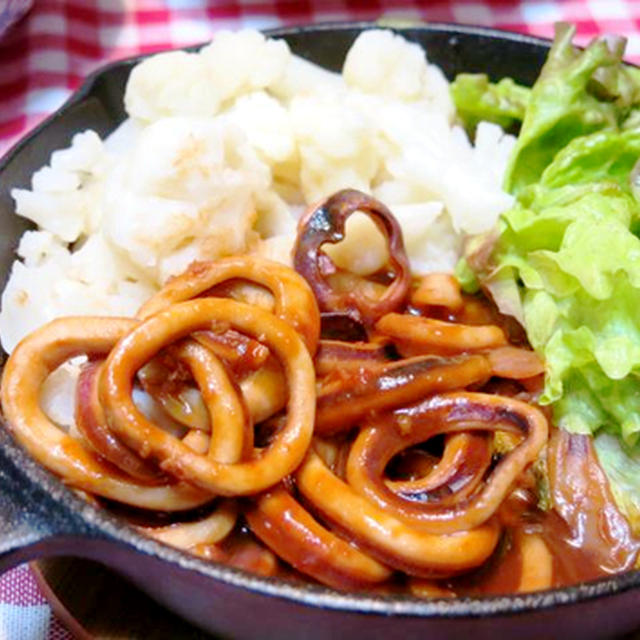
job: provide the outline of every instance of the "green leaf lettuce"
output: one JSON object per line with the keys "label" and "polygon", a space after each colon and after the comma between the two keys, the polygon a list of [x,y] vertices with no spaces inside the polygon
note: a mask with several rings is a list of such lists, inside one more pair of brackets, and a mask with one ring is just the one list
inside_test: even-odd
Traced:
{"label": "green leaf lettuce", "polygon": [[507,171],[506,186],[517,196],[516,206],[502,215],[497,230],[470,242],[458,272],[468,290],[480,286],[491,295],[502,311],[516,317],[525,326],[530,343],[544,357],[546,365],[545,387],[540,402],[552,405],[556,424],[571,431],[583,433],[607,432],[618,437],[628,449],[640,443],[640,211],[631,177],[640,154],[640,117],[637,111],[640,76],[621,62],[622,47],[598,39],[581,52],[571,46],[572,30],[561,26],[540,77],[532,89],[517,142]]}

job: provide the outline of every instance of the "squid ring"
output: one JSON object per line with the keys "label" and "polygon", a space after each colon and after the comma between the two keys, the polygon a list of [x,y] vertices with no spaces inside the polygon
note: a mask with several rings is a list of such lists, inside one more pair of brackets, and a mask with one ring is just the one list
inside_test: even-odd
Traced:
{"label": "squid ring", "polygon": [[[210,441],[210,456],[221,462],[236,462],[252,450],[252,432],[248,412],[237,387],[230,378],[225,367],[212,352],[194,341],[187,340],[173,349],[174,354],[191,368],[203,398],[204,413],[207,423],[215,425]],[[159,484],[167,478],[155,466],[142,459],[122,443],[107,427],[104,412],[98,398],[98,384],[101,362],[89,362],[83,368],[78,379],[76,398],[76,425],[82,434],[98,453],[133,477],[148,484]]]}
{"label": "squid ring", "polygon": [[224,499],[213,512],[205,517],[194,522],[178,523],[159,527],[141,526],[136,526],[137,530],[165,544],[184,549],[190,549],[200,544],[213,544],[221,541],[232,531],[237,521],[238,509],[235,501],[230,499]]}
{"label": "squid ring", "polygon": [[124,318],[101,318],[71,317],[54,320],[38,329],[21,341],[9,358],[4,368],[1,389],[2,408],[8,425],[18,440],[34,458],[73,486],[119,502],[150,509],[169,511],[185,510],[204,504],[212,498],[208,493],[182,483],[166,486],[149,487],[119,473],[77,440],[60,429],[44,414],[39,403],[40,388],[50,373],[67,360],[79,355],[105,355],[119,339],[137,325],[137,321]]}
{"label": "squid ring", "polygon": [[178,358],[186,362],[190,367],[208,410],[211,427],[211,434],[208,455],[214,460],[224,463],[235,463],[247,456],[253,448],[253,434],[247,408],[238,387],[229,376],[223,364],[211,351],[194,341],[188,339],[175,348]]}
{"label": "squid ring", "polygon": [[[519,475],[528,464],[534,461],[547,440],[548,426],[546,418],[538,409],[516,399],[486,394],[461,392],[435,396],[418,405],[378,417],[360,432],[353,444],[347,462],[347,478],[354,490],[402,520],[422,530],[434,533],[450,533],[474,528],[485,522],[496,512]],[[436,434],[460,431],[504,430],[524,436],[523,440],[499,461],[478,491],[452,505],[408,500],[392,491],[384,480],[384,470],[393,456],[406,448],[427,440]]]}
{"label": "squid ring", "polygon": [[253,532],[278,555],[300,571],[315,578],[324,584],[341,589],[352,589],[363,588],[382,581],[390,577],[391,571],[372,558],[319,524],[293,497],[281,484],[259,497],[254,506],[245,514]]}
{"label": "squid ring", "polygon": [[[300,222],[300,228],[294,248],[294,267],[310,284],[322,311],[345,311],[366,322],[372,324],[383,315],[399,307],[408,296],[411,278],[409,262],[405,250],[400,226],[390,211],[380,202],[370,196],[353,189],[346,189],[333,195],[317,207],[310,210]],[[366,297],[360,292],[349,291],[341,293],[334,291],[322,271],[322,264],[330,260],[321,248],[324,243],[335,243],[343,239],[346,219],[357,210],[367,213],[387,239],[391,266],[396,277],[382,296],[376,300]]]}
{"label": "squid ring", "polygon": [[[315,375],[310,355],[299,334],[283,321],[267,311],[228,299],[203,298],[176,304],[147,318],[116,344],[106,360],[101,377],[100,397],[108,424],[123,441],[142,456],[155,458],[163,470],[216,494],[231,496],[255,493],[273,486],[297,467],[304,457],[311,440],[315,414]],[[190,448],[146,419],[135,406],[131,397],[132,383],[135,373],[163,347],[192,333],[219,323],[230,326],[266,344],[282,366],[289,392],[286,421],[269,446],[252,459],[234,464],[221,463],[193,452]]]}
{"label": "squid ring", "polygon": [[356,492],[353,488],[333,474],[315,451],[311,451],[296,474],[297,488],[323,516],[353,537],[355,542],[379,560],[393,567],[421,577],[443,577],[457,574],[481,565],[493,552],[499,540],[500,528],[494,520],[468,531],[446,534],[435,534],[418,530]]}
{"label": "squid ring", "polygon": [[414,480],[402,481],[387,480],[386,485],[395,493],[409,500],[436,498],[441,505],[466,497],[477,488],[491,462],[491,450],[488,434],[473,432],[451,433],[446,440],[442,458],[426,476]]}
{"label": "squid ring", "polygon": [[75,410],[75,419],[76,427],[86,443],[90,446],[101,456],[135,479],[145,484],[154,485],[162,484],[167,481],[167,477],[156,466],[140,458],[137,454],[127,447],[108,429],[102,408],[98,398],[98,385],[99,373],[103,360],[86,362],[82,367],[76,385]]}
{"label": "squid ring", "polygon": [[265,287],[271,291],[275,299],[274,314],[295,328],[301,335],[311,354],[315,353],[320,333],[320,314],[313,293],[304,279],[290,268],[279,263],[254,256],[234,256],[211,262],[194,262],[184,273],[169,280],[158,293],[153,296],[140,308],[137,317],[143,320],[173,304],[195,298],[206,292],[216,285],[232,280],[249,280]]}

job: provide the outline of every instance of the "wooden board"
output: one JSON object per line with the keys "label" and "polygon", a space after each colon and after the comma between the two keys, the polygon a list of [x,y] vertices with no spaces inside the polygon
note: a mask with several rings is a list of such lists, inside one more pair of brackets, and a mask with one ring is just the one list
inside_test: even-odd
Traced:
{"label": "wooden board", "polygon": [[78,640],[176,640],[211,640],[211,636],[197,629],[185,621],[169,612],[118,575],[99,564],[86,560],[66,558],[56,558],[39,561],[31,565],[37,580],[54,612]]}

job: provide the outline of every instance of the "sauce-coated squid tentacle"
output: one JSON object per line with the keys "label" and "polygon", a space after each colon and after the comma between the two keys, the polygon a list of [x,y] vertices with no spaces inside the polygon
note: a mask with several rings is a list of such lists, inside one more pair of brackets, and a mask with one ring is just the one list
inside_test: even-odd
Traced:
{"label": "sauce-coated squid tentacle", "polygon": [[208,455],[214,460],[225,463],[234,463],[248,456],[253,448],[253,431],[247,408],[242,399],[240,389],[230,376],[222,363],[210,350],[191,340],[186,340],[171,350],[190,367],[209,413],[211,432]]}
{"label": "sauce-coated squid tentacle", "polygon": [[[311,285],[322,311],[347,311],[371,325],[381,316],[401,306],[406,301],[410,285],[410,268],[399,224],[389,210],[380,202],[368,195],[353,189],[346,189],[335,194],[316,207],[309,210],[302,219],[293,252],[294,267]],[[345,223],[348,217],[356,211],[367,213],[387,239],[390,257],[390,265],[395,278],[380,298],[365,297],[362,291],[349,290],[340,292],[333,289],[322,270],[322,264],[330,260],[321,248],[324,243],[336,243],[344,238]]]}
{"label": "sauce-coated squid tentacle", "polygon": [[376,323],[375,328],[377,332],[390,338],[403,356],[409,357],[422,354],[456,354],[466,352],[477,352],[507,344],[506,336],[501,328],[495,325],[467,325],[407,314],[389,313],[384,316]]}
{"label": "sauce-coated squid tentacle", "polygon": [[[251,419],[239,388],[229,375],[225,367],[212,351],[193,340],[186,340],[169,348],[170,359],[177,364],[184,364],[190,369],[189,377],[194,377],[199,388],[186,387],[177,394],[165,390],[161,384],[152,384],[151,377],[161,377],[171,379],[171,370],[158,362],[153,363],[153,369],[144,366],[138,373],[138,380],[142,379],[145,390],[157,400],[173,419],[193,429],[182,440],[192,448],[199,432],[206,439],[209,455],[221,462],[233,463],[251,454],[253,446],[253,432]],[[93,373],[91,380],[91,401],[90,410],[83,404],[77,412],[77,424],[81,432],[100,429],[98,434],[119,446],[115,452],[98,452],[128,472],[121,461],[126,453],[134,458],[131,464],[144,465],[159,475],[157,467],[144,460],[121,443],[106,426],[106,421],[102,407],[99,402],[97,387],[97,368],[90,363],[89,367]],[[84,389],[82,373],[78,382],[78,390]],[[211,437],[202,432],[210,432],[212,423],[215,427]],[[175,381],[168,386],[176,386]],[[205,441],[201,438],[197,445]]]}
{"label": "sauce-coated squid tentacle", "polygon": [[359,371],[365,368],[376,367],[388,363],[390,359],[387,353],[386,344],[373,342],[345,342],[338,340],[324,340],[320,340],[318,351],[315,358],[315,366],[317,375],[321,377],[332,372]]}
{"label": "sauce-coated squid tentacle", "polygon": [[[187,339],[169,348],[170,353],[190,368],[209,413],[209,419],[211,426],[210,435],[200,430],[191,430],[181,441],[194,452],[206,455],[217,462],[234,463],[248,456],[253,449],[253,429],[239,389],[220,360],[212,351],[193,340]],[[224,499],[212,513],[194,522],[176,523],[162,527],[137,527],[141,531],[161,542],[189,550],[198,545],[214,544],[224,539],[234,528],[238,514],[237,502]]]}
{"label": "sauce-coated squid tentacle", "polygon": [[[106,360],[101,379],[100,396],[109,425],[125,442],[143,456],[155,458],[164,470],[216,494],[227,495],[246,495],[262,491],[274,485],[295,469],[304,457],[311,440],[315,411],[315,376],[310,355],[298,333],[287,324],[269,312],[227,299],[204,298],[177,304],[146,319],[117,343]],[[220,463],[194,453],[190,448],[146,419],[135,406],[131,397],[132,382],[137,370],[163,347],[192,333],[220,322],[263,342],[278,360],[283,369],[289,394],[285,424],[274,437],[269,446],[252,459],[235,464]]]}
{"label": "sauce-coated squid tentacle", "polygon": [[367,369],[332,382],[320,390],[317,402],[316,431],[317,435],[332,435],[349,429],[355,424],[373,412],[387,411],[414,403],[431,394],[463,388],[471,384],[487,381],[491,375],[490,361],[482,354],[446,358],[431,356],[424,356],[393,362],[376,369]]}
{"label": "sauce-coated squid tentacle", "polygon": [[77,355],[104,356],[120,338],[139,323],[134,320],[123,318],[103,318],[71,317],[52,321],[30,334],[14,350],[4,368],[1,388],[2,408],[8,424],[18,440],[34,458],[75,487],[123,503],[145,508],[169,511],[184,510],[204,504],[212,498],[209,493],[182,483],[167,486],[151,487],[138,483],[123,475],[119,476],[115,467],[106,464],[92,451],[87,449],[78,441],[55,426],[42,410],[39,403],[40,389],[48,375],[64,362]]}
{"label": "sauce-coated squid tentacle", "polygon": [[[449,533],[472,529],[489,520],[498,509],[522,471],[534,461],[547,440],[548,430],[547,420],[540,410],[523,402],[510,398],[486,394],[461,392],[435,396],[417,405],[375,418],[369,425],[361,430],[351,449],[347,465],[347,478],[353,489],[379,506],[420,530],[436,533]],[[478,491],[468,497],[453,504],[441,504],[429,501],[428,496],[422,501],[407,500],[392,491],[385,482],[385,469],[389,461],[402,450],[426,441],[437,434],[468,430],[508,431],[522,437],[520,443],[497,463]]]}
{"label": "sauce-coated squid tentacle", "polygon": [[151,298],[140,308],[137,317],[143,320],[173,304],[195,298],[207,292],[217,285],[236,279],[254,282],[270,290],[275,300],[274,314],[292,326],[302,337],[311,355],[315,353],[320,333],[320,313],[312,291],[304,278],[291,269],[279,263],[254,256],[234,256],[211,262],[194,262],[184,273],[169,280],[160,291]]}
{"label": "sauce-coated squid tentacle", "polygon": [[197,453],[204,454],[208,452],[210,447],[210,437],[208,433],[198,429],[192,429],[182,438],[182,442],[192,450]]}
{"label": "sauce-coated squid tentacle", "polygon": [[[210,428],[210,421],[207,409],[199,390],[191,385],[191,380],[178,382],[172,379],[173,373],[159,362],[160,358],[155,358],[138,372],[137,376],[143,387],[163,408],[172,419],[190,429],[196,429],[208,432]],[[248,373],[238,380],[244,403],[248,409],[251,421],[256,424],[269,418],[285,407],[287,398],[286,383],[282,370],[276,359],[269,355],[264,363],[257,369]],[[198,338],[203,332],[197,332],[192,335],[200,342]],[[210,350],[220,357],[215,349]],[[209,349],[209,342],[205,347]]]}
{"label": "sauce-coated squid tentacle", "polygon": [[321,312],[321,338],[327,340],[332,340],[344,342],[366,342],[370,339],[365,325],[345,311],[338,311],[334,312]]}
{"label": "sauce-coated squid tentacle", "polygon": [[413,575],[424,577],[444,577],[454,575],[479,566],[492,554],[499,540],[500,530],[497,522],[492,520],[479,527],[467,531],[450,534],[433,534],[418,530],[362,496],[332,473],[314,451],[310,451],[307,457],[296,473],[296,481],[298,489],[314,508],[335,525],[352,537],[357,544],[382,562]]}
{"label": "sauce-coated squid tentacle", "polygon": [[200,544],[193,547],[189,550],[192,554],[197,555],[207,560],[243,570],[255,575],[270,576],[278,576],[280,572],[280,563],[276,555],[269,549],[248,535],[241,534],[237,536],[231,536],[220,543],[215,544]]}
{"label": "sauce-coated squid tentacle", "polygon": [[209,349],[225,363],[235,375],[239,376],[258,369],[264,365],[269,356],[269,350],[257,341],[230,330],[223,333],[208,331],[197,332],[192,335],[193,339]]}
{"label": "sauce-coated squid tentacle", "polygon": [[111,431],[107,426],[105,417],[101,406],[99,402],[97,384],[102,360],[86,362],[81,368],[76,387],[75,410],[75,419],[78,430],[89,445],[101,456],[138,481],[150,485],[166,483],[167,477],[154,465],[143,459],[121,442]]}
{"label": "sauce-coated squid tentacle", "polygon": [[372,558],[319,524],[294,498],[285,488],[279,485],[258,498],[246,514],[247,520],[252,531],[258,537],[279,556],[301,572],[313,577],[322,583],[335,588],[352,590],[366,587],[383,581],[390,577],[391,571]]}
{"label": "sauce-coated squid tentacle", "polygon": [[443,454],[441,459],[428,474],[415,480],[401,481],[386,480],[386,485],[395,493],[408,500],[419,500],[430,496],[441,504],[447,504],[465,497],[472,493],[479,485],[491,462],[492,455],[490,437],[487,433],[463,433],[448,434]]}

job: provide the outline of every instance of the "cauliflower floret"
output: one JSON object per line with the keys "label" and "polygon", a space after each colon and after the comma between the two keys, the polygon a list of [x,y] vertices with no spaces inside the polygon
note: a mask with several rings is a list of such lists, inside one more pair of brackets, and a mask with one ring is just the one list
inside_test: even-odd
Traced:
{"label": "cauliflower floret", "polygon": [[66,261],[70,254],[66,247],[55,235],[50,232],[45,230],[40,231],[28,230],[22,236],[17,251],[18,256],[23,259],[24,264],[28,267],[36,267],[40,266],[50,258],[54,258],[58,261]]}
{"label": "cauliflower floret", "polygon": [[267,88],[278,81],[283,75],[291,55],[287,44],[282,40],[267,39],[262,33],[252,29],[245,29],[237,32],[219,31],[212,42],[201,50],[200,55],[208,69],[210,80],[215,86],[222,101],[253,91]]}
{"label": "cauliflower floret", "polygon": [[103,204],[105,234],[122,251],[158,286],[170,275],[182,270],[194,259],[211,259],[246,251],[256,215],[254,197],[257,192],[267,189],[270,183],[270,169],[259,160],[241,132],[223,119],[165,118],[147,127],[140,135],[129,157],[113,171],[106,189]]}
{"label": "cauliflower floret", "polygon": [[361,113],[345,100],[337,100],[332,97],[296,97],[291,104],[291,115],[297,139],[301,162],[300,183],[307,202],[315,202],[341,189],[350,187],[369,192],[371,181],[378,170],[379,162],[373,141],[375,134]]}
{"label": "cauliflower floret", "polygon": [[132,316],[146,299],[154,293],[155,288],[132,275],[132,270],[99,235],[94,235],[77,253],[72,253],[52,234],[46,231],[33,231],[25,233],[18,249],[18,254],[25,262],[15,261],[12,266],[11,275],[2,295],[0,318],[0,332],[3,348],[9,353],[25,335],[55,318],[67,315],[113,315]]}
{"label": "cauliflower floret", "polygon": [[152,122],[164,117],[173,116],[213,116],[218,110],[221,98],[218,86],[212,81],[206,61],[198,54],[193,54],[182,51],[175,51],[158,54],[146,59],[134,67],[127,83],[124,100],[127,113],[132,117],[145,122]]}
{"label": "cauliflower floret", "polygon": [[134,288],[139,286],[150,296],[155,288],[146,280],[144,275],[123,253],[118,251],[100,232],[92,235],[78,248],[70,254],[69,266],[66,272],[68,277],[100,288],[110,295],[134,285]]}
{"label": "cauliflower floret", "polygon": [[424,90],[424,95],[426,103],[432,110],[441,113],[446,116],[447,120],[451,124],[456,120],[456,110],[451,93],[449,83],[441,69],[435,65],[429,64],[427,68],[426,79]]}
{"label": "cauliflower floret", "polygon": [[267,259],[281,263],[293,268],[293,248],[296,238],[296,233],[289,233],[270,237],[260,241],[253,252],[254,254]]}
{"label": "cauliflower floret", "polygon": [[343,95],[346,91],[346,85],[343,78],[340,74],[332,72],[299,56],[291,55],[282,76],[268,87],[271,93],[283,102],[290,102],[295,96],[322,95]]}
{"label": "cauliflower floret", "polygon": [[356,212],[347,219],[345,226],[345,238],[337,244],[325,244],[322,248],[330,257],[337,266],[348,271],[364,276],[377,272],[387,264],[389,256],[386,240],[375,224],[367,214]]}
{"label": "cauliflower floret", "polygon": [[123,156],[127,154],[131,148],[135,146],[138,137],[146,125],[142,122],[133,118],[126,118],[115,130],[111,132],[104,142],[105,148],[110,155],[115,156]]}
{"label": "cauliflower floret", "polygon": [[74,242],[82,235],[92,232],[97,224],[95,203],[97,195],[101,189],[108,162],[102,141],[95,132],[90,130],[73,136],[71,147],[52,153],[50,165],[42,168],[32,176],[32,190],[14,189],[10,192],[16,203],[16,213],[34,222],[41,228],[49,231],[65,242]]}
{"label": "cauliflower floret", "polygon": [[100,174],[104,169],[104,146],[102,141],[96,132],[92,130],[87,130],[73,136],[71,146],[65,149],[54,151],[51,156],[50,165],[55,170],[74,172],[81,174]]}
{"label": "cauliflower floret", "polygon": [[[392,210],[399,223],[403,233],[404,243],[413,273],[420,274],[432,271],[450,271],[455,267],[461,247],[461,239],[454,233],[449,224],[445,234],[443,224],[438,221],[443,218],[448,222],[448,217],[444,212],[444,206],[442,202],[432,201],[410,204],[400,204],[392,205]],[[450,237],[454,237],[455,241],[451,242]]]}
{"label": "cauliflower floret", "polygon": [[254,228],[262,238],[268,238],[285,234],[291,234],[295,235],[296,231],[297,219],[294,211],[278,194],[271,190],[257,193],[256,198],[257,219],[255,223]]}
{"label": "cauliflower floret", "polygon": [[410,43],[400,36],[388,30],[369,30],[361,33],[356,39],[346,56],[343,68],[343,76],[348,86],[370,93],[377,93],[404,100],[416,100],[423,97],[427,80],[427,62],[424,50],[419,45]]}
{"label": "cauliflower floret", "polygon": [[355,41],[348,53],[343,68],[343,75],[348,87],[369,94],[378,95],[388,100],[399,100],[405,102],[420,102],[420,108],[443,113],[450,124],[455,119],[455,107],[449,91],[449,84],[441,70],[434,65],[428,64],[424,50],[418,45],[407,41],[400,36],[384,30],[370,30],[362,33]]}
{"label": "cauliflower floret", "polygon": [[225,115],[229,121],[244,131],[250,144],[255,148],[263,159],[269,163],[280,163],[289,161],[296,151],[296,145],[292,127],[288,112],[278,101],[263,91],[258,91],[240,97]]}
{"label": "cauliflower floret", "polygon": [[432,222],[425,230],[423,237],[428,238],[428,242],[422,243],[420,247],[416,246],[410,250],[409,254],[412,271],[417,274],[423,274],[433,272],[451,273],[455,268],[463,250],[463,236],[453,229],[450,216],[444,211],[432,221]]}
{"label": "cauliflower floret", "polygon": [[[376,194],[384,200],[409,203],[413,202],[436,201],[443,202],[456,232],[462,232],[471,234],[484,232],[494,225],[500,213],[511,206],[513,198],[502,190],[499,177],[502,172],[495,167],[502,163],[503,144],[494,137],[483,135],[481,147],[477,153],[460,127],[450,128],[443,115],[431,112],[416,112],[410,117],[410,112],[405,110],[405,117],[400,120],[390,116],[400,108],[390,107],[386,110],[381,109],[377,115],[381,137],[387,149],[384,169],[387,179],[377,186]],[[393,192],[405,194],[402,198],[394,197]]]}
{"label": "cauliflower floret", "polygon": [[455,231],[463,231],[468,234],[475,234],[487,231],[496,223],[500,214],[512,206],[514,201],[512,196],[503,191],[493,169],[493,162],[484,163],[481,155],[477,157],[464,131],[459,127],[454,127],[451,133],[450,152],[440,176],[440,189]]}
{"label": "cauliflower floret", "polygon": [[477,164],[484,167],[492,179],[493,185],[501,185],[511,153],[516,143],[516,137],[505,133],[497,124],[486,122],[479,122],[476,128],[473,154]]}

